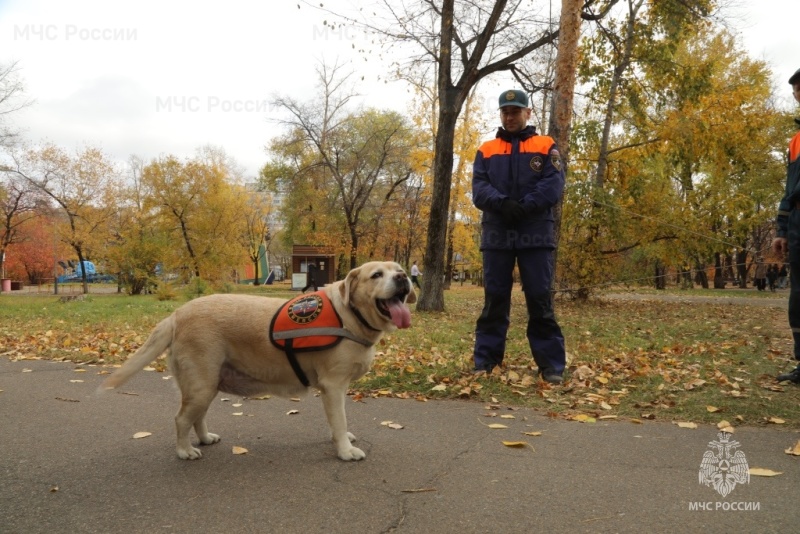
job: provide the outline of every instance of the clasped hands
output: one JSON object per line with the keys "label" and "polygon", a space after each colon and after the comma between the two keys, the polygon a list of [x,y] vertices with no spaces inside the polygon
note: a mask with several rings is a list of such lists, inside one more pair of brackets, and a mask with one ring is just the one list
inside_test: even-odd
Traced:
{"label": "clasped hands", "polygon": [[501,203],[501,215],[505,223],[509,225],[512,225],[523,219],[526,214],[525,210],[519,202],[515,200],[507,198]]}

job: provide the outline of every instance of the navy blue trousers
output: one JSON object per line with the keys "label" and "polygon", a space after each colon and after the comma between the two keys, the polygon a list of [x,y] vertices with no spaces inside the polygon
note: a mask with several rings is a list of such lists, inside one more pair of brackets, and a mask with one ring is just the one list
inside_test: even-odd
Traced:
{"label": "navy blue trousers", "polygon": [[788,317],[794,343],[794,357],[800,364],[800,262],[792,262],[790,264],[790,287],[788,303]]}
{"label": "navy blue trousers", "polygon": [[475,368],[489,370],[503,361],[507,333],[510,323],[510,312],[514,265],[518,263],[528,314],[528,321],[526,334],[533,357],[540,371],[552,371],[563,373],[565,366],[565,347],[563,335],[555,317],[550,289],[553,276],[553,249],[524,249],[520,250],[483,250],[485,304],[476,324],[474,358]]}
{"label": "navy blue trousers", "polygon": [[794,358],[800,363],[800,209],[792,209],[789,214],[788,227],[788,245],[789,267],[790,271],[789,276],[790,289],[788,303],[788,317],[793,337],[794,345]]}

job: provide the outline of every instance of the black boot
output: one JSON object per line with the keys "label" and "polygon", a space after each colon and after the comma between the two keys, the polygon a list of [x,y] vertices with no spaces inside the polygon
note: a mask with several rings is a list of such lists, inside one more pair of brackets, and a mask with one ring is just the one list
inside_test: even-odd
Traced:
{"label": "black boot", "polygon": [[794,369],[787,373],[781,374],[776,377],[777,381],[781,382],[785,381],[789,381],[800,385],[800,364]]}

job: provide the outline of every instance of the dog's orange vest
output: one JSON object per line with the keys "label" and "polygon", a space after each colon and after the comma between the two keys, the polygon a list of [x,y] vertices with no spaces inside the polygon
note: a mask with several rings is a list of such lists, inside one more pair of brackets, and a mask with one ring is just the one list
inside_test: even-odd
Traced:
{"label": "dog's orange vest", "polygon": [[300,295],[288,301],[276,312],[271,321],[269,333],[271,342],[277,347],[285,351],[290,364],[303,385],[308,386],[309,381],[297,362],[295,353],[328,349],[336,345],[345,337],[369,347],[371,342],[357,336],[343,327],[343,323],[330,300],[322,290],[313,293]]}

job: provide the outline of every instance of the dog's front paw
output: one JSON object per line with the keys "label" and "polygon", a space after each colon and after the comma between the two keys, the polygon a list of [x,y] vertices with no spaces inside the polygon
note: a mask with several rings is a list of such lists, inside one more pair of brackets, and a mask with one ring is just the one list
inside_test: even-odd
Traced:
{"label": "dog's front paw", "polygon": [[356,447],[351,447],[345,450],[341,450],[337,453],[339,458],[345,461],[356,461],[364,459],[366,455],[362,450]]}
{"label": "dog's front paw", "polygon": [[180,458],[186,460],[193,460],[198,459],[202,457],[202,452],[197,448],[190,446],[187,448],[177,448],[177,453]]}
{"label": "dog's front paw", "polygon": [[210,445],[219,442],[221,438],[219,435],[210,432],[205,435],[199,438],[201,443],[204,445]]}

